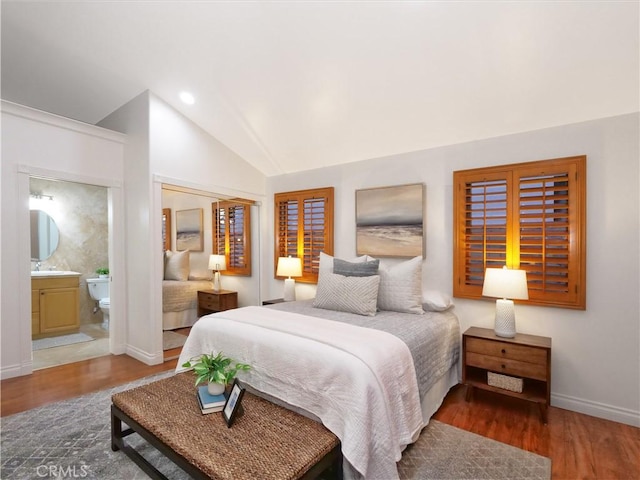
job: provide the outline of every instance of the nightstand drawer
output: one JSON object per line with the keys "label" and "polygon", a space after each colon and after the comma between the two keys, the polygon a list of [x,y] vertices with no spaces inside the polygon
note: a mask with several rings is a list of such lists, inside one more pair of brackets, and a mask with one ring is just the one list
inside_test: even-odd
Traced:
{"label": "nightstand drawer", "polygon": [[466,357],[466,365],[481,368],[492,371],[509,375],[513,375],[541,380],[547,380],[547,370],[546,365],[540,364],[536,364],[505,358],[501,358],[473,352],[467,350]]}
{"label": "nightstand drawer", "polygon": [[197,311],[198,317],[208,314],[238,308],[238,295],[236,291],[221,290],[217,291],[211,290],[200,290],[198,293],[198,307]]}
{"label": "nightstand drawer", "polygon": [[221,310],[220,305],[221,307],[221,297],[217,295],[212,295],[200,292],[199,299],[199,306],[211,310],[217,310],[215,311]]}
{"label": "nightstand drawer", "polygon": [[546,367],[547,357],[547,352],[545,349],[532,347],[523,345],[512,344],[476,338],[467,338],[466,343],[467,352],[473,352],[490,356],[536,364]]}

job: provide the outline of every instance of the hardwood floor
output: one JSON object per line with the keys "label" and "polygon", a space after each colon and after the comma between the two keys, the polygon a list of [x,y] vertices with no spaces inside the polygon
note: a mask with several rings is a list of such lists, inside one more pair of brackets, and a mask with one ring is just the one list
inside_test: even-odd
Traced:
{"label": "hardwood floor", "polygon": [[640,479],[640,429],[630,426],[550,406],[547,426],[541,423],[537,406],[517,399],[475,389],[472,402],[465,402],[465,387],[458,385],[450,391],[434,418],[445,423],[552,459],[552,479]]}
{"label": "hardwood floor", "polygon": [[[476,391],[472,403],[464,400],[464,387],[458,386],[452,389],[434,418],[442,422],[551,458],[553,479],[640,479],[640,429],[625,425],[553,407],[549,408],[549,422],[546,426],[540,422],[538,410],[534,405],[488,392]],[[49,403],[95,391],[175,368],[176,360],[169,360],[160,365],[148,366],[125,355],[112,355],[37,371],[31,375],[4,380],[0,383],[1,401],[1,413],[3,417]]]}

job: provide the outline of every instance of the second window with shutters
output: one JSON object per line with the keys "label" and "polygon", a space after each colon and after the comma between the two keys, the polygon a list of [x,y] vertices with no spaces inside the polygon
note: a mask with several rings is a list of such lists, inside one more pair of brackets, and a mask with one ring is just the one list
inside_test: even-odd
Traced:
{"label": "second window with shutters", "polygon": [[225,255],[226,261],[225,275],[232,275],[251,276],[251,251],[250,204],[238,201],[221,201],[212,203],[213,233],[213,254]]}
{"label": "second window with shutters", "polygon": [[279,193],[274,195],[275,239],[274,273],[275,272],[278,258],[288,256],[302,258],[303,275],[295,280],[304,283],[317,283],[320,251],[333,256],[333,186],[325,188]]}
{"label": "second window with shutters", "polygon": [[586,156],[566,158],[454,172],[454,297],[481,298],[485,268],[499,268],[503,266],[522,269],[527,272],[529,300],[524,303],[582,309],[586,309]]}

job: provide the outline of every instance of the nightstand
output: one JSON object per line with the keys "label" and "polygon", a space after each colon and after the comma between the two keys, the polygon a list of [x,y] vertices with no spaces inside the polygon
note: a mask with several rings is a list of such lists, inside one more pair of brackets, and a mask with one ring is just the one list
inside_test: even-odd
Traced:
{"label": "nightstand", "polygon": [[197,316],[200,317],[208,314],[222,311],[237,308],[238,304],[237,299],[237,292],[225,290],[216,291],[212,290],[198,290],[198,301]]}
{"label": "nightstand", "polygon": [[262,303],[263,306],[267,305],[271,305],[285,302],[283,298],[279,298],[277,299],[264,300]]}
{"label": "nightstand", "polygon": [[[466,396],[467,401],[471,400],[474,387],[526,400],[539,404],[542,422],[547,424],[547,413],[550,402],[551,372],[551,338],[517,333],[514,338],[505,338],[497,336],[492,329],[471,327],[463,335],[463,351],[462,380],[467,389]],[[522,379],[522,392],[513,391],[488,384],[488,372]]]}

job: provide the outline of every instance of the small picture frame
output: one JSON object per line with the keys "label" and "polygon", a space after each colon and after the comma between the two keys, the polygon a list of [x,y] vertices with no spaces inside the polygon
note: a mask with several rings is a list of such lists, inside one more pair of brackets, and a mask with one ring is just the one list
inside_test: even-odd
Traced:
{"label": "small picture frame", "polygon": [[222,411],[222,415],[227,424],[227,427],[230,428],[241,407],[241,401],[245,391],[245,388],[241,386],[237,378],[234,381],[234,382],[226,402]]}

